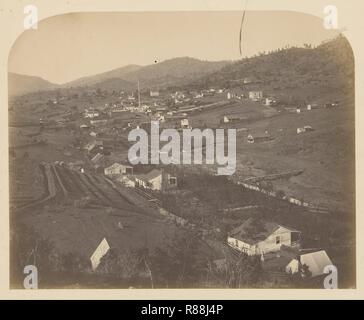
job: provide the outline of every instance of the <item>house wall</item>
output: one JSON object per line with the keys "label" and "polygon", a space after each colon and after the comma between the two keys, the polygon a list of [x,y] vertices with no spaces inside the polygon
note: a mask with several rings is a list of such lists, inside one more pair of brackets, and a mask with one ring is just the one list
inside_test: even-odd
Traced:
{"label": "house wall", "polygon": [[135,180],[137,185],[142,187],[147,188],[147,183],[144,181],[136,177]]}
{"label": "house wall", "polygon": [[143,187],[146,188],[154,190],[161,190],[162,188],[162,175],[161,175],[157,177],[148,181],[148,182],[143,180],[136,177],[136,181],[138,185]]}
{"label": "house wall", "polygon": [[151,185],[151,189],[154,190],[161,190],[162,188],[162,175],[159,175],[159,176],[155,178],[150,180],[149,182]]}
{"label": "house wall", "polygon": [[262,97],[262,92],[260,91],[252,91],[254,92],[249,92],[249,98],[252,99],[261,99]]}
{"label": "house wall", "polygon": [[233,248],[245,253],[249,255],[254,255],[255,253],[255,247],[248,244],[240,240],[236,239],[232,237],[228,237],[227,243]]}
{"label": "house wall", "polygon": [[105,168],[105,175],[115,175],[122,174],[123,172],[122,168],[123,169],[124,168],[118,167],[116,168]]}
{"label": "house wall", "polygon": [[[281,227],[273,233],[266,239],[262,241],[257,244],[256,253],[257,254],[272,252],[281,250],[280,249],[282,244],[286,245],[287,246],[291,246],[291,231],[282,227]],[[279,243],[276,242],[278,236],[279,238]]]}
{"label": "house wall", "polygon": [[118,178],[118,181],[122,182],[126,187],[133,187],[133,189],[136,185],[135,181],[131,179],[130,180],[127,176],[123,176]]}
{"label": "house wall", "polygon": [[104,172],[106,176],[107,175],[119,175],[123,174],[132,173],[132,169],[131,169],[128,167],[121,165],[119,167],[113,168],[105,168]]}
{"label": "house wall", "polygon": [[[283,227],[281,227],[273,233],[266,239],[263,241],[261,241],[254,245],[251,245],[244,242],[233,237],[228,237],[227,241],[230,246],[236,249],[249,255],[255,255],[266,254],[264,253],[279,251],[281,247],[281,245],[292,246],[291,235],[291,231]],[[279,243],[276,242],[277,237],[279,237]]]}

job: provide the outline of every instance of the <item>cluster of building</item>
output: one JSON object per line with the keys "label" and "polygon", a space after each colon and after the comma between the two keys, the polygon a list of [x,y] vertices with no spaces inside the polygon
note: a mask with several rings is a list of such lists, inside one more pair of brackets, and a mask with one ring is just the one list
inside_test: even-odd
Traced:
{"label": "cluster of building", "polygon": [[150,190],[157,191],[164,191],[173,188],[177,187],[177,178],[168,173],[163,170],[157,169],[153,169],[149,172],[145,173],[134,174],[134,170],[132,166],[125,164],[118,163],[114,163],[104,169],[104,175],[108,177],[116,180],[122,183],[128,187],[138,187]]}

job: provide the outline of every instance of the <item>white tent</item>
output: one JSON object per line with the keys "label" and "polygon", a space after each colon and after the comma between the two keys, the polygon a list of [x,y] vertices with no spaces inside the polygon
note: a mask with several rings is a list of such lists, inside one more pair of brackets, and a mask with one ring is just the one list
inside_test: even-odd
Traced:
{"label": "white tent", "polygon": [[90,259],[91,260],[92,270],[95,271],[100,263],[102,257],[109,251],[110,247],[106,239],[104,237],[103,239],[98,246],[92,255]]}
{"label": "white tent", "polygon": [[329,265],[333,264],[325,250],[320,250],[322,251],[318,251],[310,253],[300,255],[299,260],[295,259],[291,260],[289,264],[286,267],[286,272],[293,274],[299,272],[299,266],[306,265],[311,273],[312,277],[318,276],[324,274],[324,268]]}

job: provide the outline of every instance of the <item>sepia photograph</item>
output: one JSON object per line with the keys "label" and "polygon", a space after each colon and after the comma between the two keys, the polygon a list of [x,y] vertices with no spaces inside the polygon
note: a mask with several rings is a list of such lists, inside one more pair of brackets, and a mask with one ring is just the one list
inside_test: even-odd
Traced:
{"label": "sepia photograph", "polygon": [[24,30],[12,45],[8,58],[9,216],[9,285],[11,289],[234,289],[357,289],[356,247],[355,98],[355,65],[353,49],[343,30],[337,26],[337,12],[329,6],[323,19],[313,15],[294,11],[251,11],[248,4],[239,11],[75,12],[55,15],[38,21],[36,7],[29,6],[25,12]]}

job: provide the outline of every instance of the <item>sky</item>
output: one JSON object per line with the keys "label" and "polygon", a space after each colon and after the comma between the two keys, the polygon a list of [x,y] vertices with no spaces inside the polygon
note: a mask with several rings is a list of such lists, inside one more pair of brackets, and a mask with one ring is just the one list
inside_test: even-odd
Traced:
{"label": "sky", "polygon": [[[241,58],[239,51],[239,35],[242,12],[145,12],[134,13],[75,13],[51,17],[39,22],[37,30],[25,30],[15,42],[9,55],[8,67],[10,72],[38,76],[51,82],[61,84],[86,76],[100,73],[131,64],[146,65],[172,58],[187,56],[209,61],[236,60]],[[301,46],[305,43],[316,45],[327,39],[333,38],[337,33],[331,30],[325,30],[321,19],[310,15],[293,12],[246,11],[243,30],[242,57],[251,56],[260,52],[280,48],[287,45]]]}

